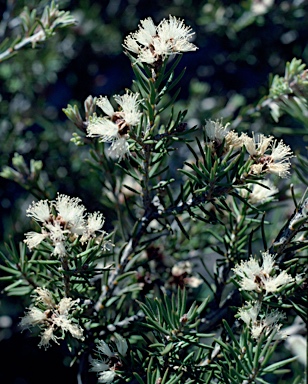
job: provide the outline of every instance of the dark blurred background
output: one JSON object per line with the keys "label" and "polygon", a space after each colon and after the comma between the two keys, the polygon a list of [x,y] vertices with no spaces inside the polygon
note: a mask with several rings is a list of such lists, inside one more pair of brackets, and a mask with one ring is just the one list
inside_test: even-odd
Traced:
{"label": "dark blurred background", "polygon": [[[307,62],[308,53],[307,44],[308,29],[307,18],[308,2],[299,0],[279,1],[263,0],[227,1],[211,0],[207,1],[187,0],[159,1],[122,0],[98,1],[78,0],[72,1],[59,1],[60,8],[71,11],[77,21],[76,26],[61,30],[52,38],[33,49],[29,48],[20,52],[13,58],[0,64],[0,129],[1,137],[0,166],[11,165],[11,160],[15,152],[22,154],[28,164],[31,159],[42,160],[44,165],[43,177],[49,197],[53,198],[58,192],[80,197],[89,211],[100,210],[100,183],[89,173],[85,160],[88,156],[87,148],[75,146],[70,140],[75,130],[62,111],[68,103],[82,106],[86,96],[112,95],[122,93],[126,87],[131,87],[132,72],[129,60],[122,51],[122,44],[126,35],[137,28],[139,21],[150,16],[157,23],[170,14],[182,18],[196,32],[194,43],[200,48],[197,52],[185,54],[177,70],[187,67],[182,83],[178,107],[189,108],[187,120],[190,125],[201,124],[207,118],[234,119],[242,106],[256,103],[260,98],[268,93],[269,73],[283,75],[286,62],[297,56]],[[62,362],[65,350],[53,347],[46,352],[37,348],[38,339],[29,337],[27,332],[19,333],[18,323],[28,302],[12,297],[6,299],[2,291],[0,311],[0,384],[49,384],[57,382],[77,383],[75,368],[68,368]],[[13,181],[1,178],[0,199],[1,219],[0,223],[1,251],[6,252],[3,244],[11,239],[16,243],[23,239],[23,233],[29,230],[30,223],[24,212],[34,197]],[[39,1],[1,0],[0,5],[0,14],[8,16],[9,23],[0,22],[1,39],[18,33],[19,24],[18,17],[24,6],[41,10],[49,2]],[[244,122],[241,128],[271,134],[273,121],[268,111],[262,116]],[[284,135],[284,127],[302,128],[299,123],[285,116],[280,119],[276,135]],[[296,146],[301,147],[304,136],[284,138]],[[107,226],[113,227],[108,220],[109,212],[105,212]]]}

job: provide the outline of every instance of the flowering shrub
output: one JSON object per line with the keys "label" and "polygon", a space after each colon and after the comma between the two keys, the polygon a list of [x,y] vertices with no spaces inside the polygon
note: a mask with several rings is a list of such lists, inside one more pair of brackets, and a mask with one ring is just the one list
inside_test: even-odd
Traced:
{"label": "flowering shrub", "polygon": [[[293,362],[297,357],[279,359],[277,352],[288,335],[287,326],[300,317],[306,321],[305,273],[307,250],[308,197],[300,182],[305,181],[305,159],[299,156],[297,187],[303,195],[299,202],[294,196],[294,213],[278,228],[269,222],[281,180],[290,177],[295,156],[290,146],[270,135],[240,130],[234,122],[221,119],[207,119],[202,126],[191,126],[185,121],[186,111],[175,112],[174,106],[179,93],[178,86],[185,71],[178,74],[177,68],[183,53],[193,55],[198,48],[191,42],[194,32],[180,19],[170,15],[156,26],[151,18],[141,20],[138,31],[128,34],[123,45],[135,76],[132,88],[121,95],[88,97],[85,103],[85,119],[77,106],[69,106],[63,111],[78,129],[71,140],[77,145],[89,148],[91,156],[88,166],[101,181],[102,189],[101,202],[116,211],[118,218],[109,234],[104,230],[105,218],[101,212],[88,213],[80,198],[59,194],[52,199],[42,199],[32,203],[26,211],[27,216],[33,219],[36,230],[27,232],[19,253],[14,246],[2,258],[3,263],[0,267],[6,274],[3,280],[8,281],[7,292],[13,295],[32,295],[32,304],[20,321],[20,329],[36,328],[40,337],[38,345],[47,348],[54,344],[67,343],[71,361],[80,366],[79,379],[86,376],[99,383],[269,383],[272,377],[285,372],[281,368]],[[303,89],[307,90],[307,72],[296,58],[289,66]],[[16,155],[16,170],[9,167],[3,169],[2,176],[19,180],[25,167],[20,167],[24,160]],[[286,86],[286,93],[269,92],[268,103],[274,109],[291,91]],[[39,190],[41,165],[32,163],[33,185]],[[175,156],[179,148],[184,148],[184,160]],[[296,99],[295,103],[306,107],[303,100]],[[288,100],[290,109],[294,100]]]}

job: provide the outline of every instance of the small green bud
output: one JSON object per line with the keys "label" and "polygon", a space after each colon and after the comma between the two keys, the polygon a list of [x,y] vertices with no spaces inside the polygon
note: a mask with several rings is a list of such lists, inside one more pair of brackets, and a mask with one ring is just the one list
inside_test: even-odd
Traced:
{"label": "small green bud", "polygon": [[86,116],[86,120],[89,120],[90,116],[92,116],[96,109],[96,97],[93,98],[92,95],[89,95],[86,99],[84,103],[84,107]]}
{"label": "small green bud", "polygon": [[18,154],[19,153],[14,153],[14,156],[12,160],[12,163],[17,170],[22,174],[30,175],[30,171],[22,155]]}
{"label": "small green bud", "polygon": [[83,146],[84,144],[83,138],[76,133],[74,131],[73,136],[70,141],[74,143],[77,146]]}
{"label": "small green bud", "polygon": [[43,167],[43,162],[41,160],[37,160],[31,159],[30,162],[30,166],[31,178],[34,180],[38,180],[41,171]]}
{"label": "small green bud", "polygon": [[0,174],[0,176],[6,179],[16,181],[14,182],[20,183],[22,179],[22,175],[18,172],[12,168],[8,166],[4,166],[1,171]]}

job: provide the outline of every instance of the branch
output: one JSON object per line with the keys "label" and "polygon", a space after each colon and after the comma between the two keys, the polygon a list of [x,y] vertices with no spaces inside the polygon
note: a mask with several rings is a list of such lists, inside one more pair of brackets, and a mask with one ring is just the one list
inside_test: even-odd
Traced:
{"label": "branch", "polygon": [[281,255],[292,240],[296,234],[300,232],[308,222],[308,196],[306,199],[305,197],[308,193],[308,189],[307,189],[302,200],[301,204],[296,208],[294,212],[285,225],[281,230],[276,238],[273,243],[269,250],[269,253],[277,254],[277,256]]}
{"label": "branch", "polygon": [[[135,237],[131,237],[124,249],[119,263],[116,267],[109,275],[107,285],[102,285],[102,291],[97,302],[95,303],[94,308],[97,312],[101,309],[103,300],[111,296],[116,285],[117,278],[124,270],[131,256],[135,251],[140,242],[142,236],[146,233],[148,225],[155,219],[160,218],[165,218],[178,215],[205,202],[213,201],[213,192],[209,191],[191,199],[187,202],[173,206],[172,206],[160,213],[153,209],[152,204],[148,211],[139,221],[139,222]],[[215,189],[215,196],[216,198],[230,191],[230,187],[223,187]]]}
{"label": "branch", "polygon": [[23,40],[12,47],[8,48],[7,50],[0,54],[0,63],[19,50],[25,46],[31,43],[33,47],[37,42],[41,42],[45,40],[46,39],[46,35],[44,31],[40,29],[40,31],[29,37],[23,39]]}

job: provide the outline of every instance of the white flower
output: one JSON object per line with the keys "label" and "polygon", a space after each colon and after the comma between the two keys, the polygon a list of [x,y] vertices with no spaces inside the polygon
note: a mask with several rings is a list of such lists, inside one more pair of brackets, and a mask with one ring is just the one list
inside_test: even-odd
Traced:
{"label": "white flower", "polygon": [[62,223],[61,221],[53,221],[53,223],[49,224],[49,223],[45,225],[45,227],[49,232],[49,236],[53,243],[62,242],[66,239],[66,234],[67,234],[71,233],[69,229],[65,229],[66,225],[66,223],[63,219]]}
{"label": "white flower", "polygon": [[253,137],[249,137],[248,135],[244,134],[241,136],[246,149],[251,156],[252,157],[260,156],[264,155],[264,154],[269,146],[273,138],[272,136],[267,137],[262,134],[259,134],[255,135],[254,132],[252,133]]}
{"label": "white flower", "polygon": [[[274,266],[275,265],[274,256],[267,252],[262,253],[262,258],[263,262],[260,267],[259,262],[251,257],[248,261],[243,261],[233,269],[234,273],[240,278],[240,285],[242,290],[261,292],[263,290],[267,293],[275,292],[285,285],[289,283],[294,281],[294,279],[284,271],[277,273]],[[271,276],[272,274],[276,274],[275,276]]]}
{"label": "white flower", "polygon": [[248,198],[248,202],[251,204],[258,204],[263,203],[270,200],[274,194],[275,194],[279,191],[278,190],[269,180],[265,180],[261,182],[264,186],[257,184],[247,184],[247,187],[252,190],[251,191],[250,193],[248,190],[242,189],[240,191],[240,195],[243,197]]}
{"label": "white flower", "polygon": [[82,201],[78,198],[72,198],[66,195],[58,195],[55,203],[56,209],[60,218],[60,220],[65,222],[65,228],[68,228],[71,232],[79,235],[83,233],[84,227],[84,222],[85,208],[80,202]]}
{"label": "white flower", "polygon": [[62,330],[62,334],[67,331],[75,338],[82,340],[84,339],[83,334],[83,330],[79,325],[72,322],[70,310],[80,301],[69,298],[62,298],[57,305],[50,291],[44,288],[37,288],[34,292],[38,295],[35,300],[35,304],[29,309],[27,314],[21,320],[20,325],[22,329],[30,328],[34,326],[38,326],[42,329],[41,338],[39,345],[48,348],[51,340],[56,342],[59,337],[54,334],[58,330]]}
{"label": "white flower", "polygon": [[97,232],[95,231],[100,231],[104,224],[105,220],[104,221],[104,216],[100,213],[98,212],[94,212],[96,213],[90,214],[88,215],[87,224],[87,228],[88,230],[91,234]]}
{"label": "white flower", "polygon": [[90,371],[96,372],[105,371],[109,369],[109,363],[108,365],[105,361],[97,359],[93,359],[91,362],[92,368],[91,366]]}
{"label": "white flower", "polygon": [[101,240],[106,233],[102,229],[104,222],[103,215],[97,212],[87,215],[85,207],[81,203],[80,198],[72,198],[66,195],[58,195],[55,201],[40,201],[31,205],[27,211],[29,216],[41,223],[41,233],[32,231],[25,234],[24,242],[26,243],[30,250],[37,247],[43,240],[48,239],[52,244],[54,248],[52,253],[61,257],[66,255],[67,244],[73,242],[80,236],[80,242],[85,243],[90,239],[96,237],[96,232],[100,232],[99,239],[105,249],[106,243]]}
{"label": "white flower", "polygon": [[47,314],[43,311],[36,307],[31,307],[28,312],[22,319],[20,323],[20,327],[23,329],[27,329],[33,326],[35,326],[45,322],[47,319]]}
{"label": "white flower", "polygon": [[138,93],[126,92],[123,96],[115,95],[114,99],[120,107],[119,111],[115,111],[107,97],[100,97],[96,103],[103,111],[108,116],[98,117],[95,115],[91,117],[87,129],[87,137],[98,137],[100,142],[108,142],[112,143],[109,149],[110,157],[118,158],[119,162],[125,155],[129,153],[129,146],[127,141],[131,127],[138,125],[142,114],[139,109],[140,102]]}
{"label": "white flower", "polygon": [[41,222],[45,222],[49,220],[50,216],[50,208],[48,204],[48,200],[42,200],[37,202],[33,202],[27,210],[26,212],[28,213],[27,216],[32,217],[37,221]]}
{"label": "white flower", "polygon": [[[157,30],[155,25],[152,19],[150,17],[146,19],[141,21],[140,24],[139,29],[134,35],[135,40],[134,41],[139,43],[144,46],[148,46],[152,43],[153,39],[157,34]],[[128,35],[132,37],[132,34]]]}
{"label": "white flower", "polygon": [[48,308],[52,308],[55,306],[55,302],[53,297],[50,291],[49,291],[45,288],[44,288],[39,287],[35,289],[35,293],[38,295],[36,299],[36,303],[42,303]]}
{"label": "white flower", "polygon": [[105,221],[104,217],[101,213],[97,212],[94,213],[90,214],[89,213],[87,220],[86,226],[86,230],[84,231],[83,235],[80,240],[81,242],[82,243],[86,241],[97,232],[105,233],[102,229],[103,226]]}
{"label": "white flower", "polygon": [[115,158],[121,161],[123,157],[127,154],[129,154],[129,145],[126,139],[126,138],[123,137],[113,142],[108,150],[112,158]]}
{"label": "white flower", "polygon": [[98,376],[98,383],[111,383],[114,379],[116,375],[116,374],[114,370],[108,370],[106,371],[100,372]]}
{"label": "white flower", "polygon": [[[169,20],[164,19],[160,23],[157,28],[157,34],[161,42],[165,43],[166,49],[161,54],[169,54],[169,49],[173,53],[185,52],[190,51],[194,51],[198,48],[193,44],[188,41],[194,34],[191,28],[185,25],[183,20],[177,19],[176,17],[169,15]],[[155,40],[154,45],[155,47]]]}
{"label": "white flower", "polygon": [[110,142],[117,139],[118,137],[118,125],[104,117],[97,117],[95,116],[90,119],[87,129],[88,134],[86,135],[89,137],[99,137],[99,141],[102,142]]}
{"label": "white flower", "polygon": [[173,276],[180,276],[184,274],[191,274],[192,272],[192,264],[188,261],[181,261],[177,263],[172,267],[171,272]]}
{"label": "white flower", "polygon": [[102,340],[100,340],[98,341],[98,345],[97,347],[99,352],[105,355],[110,358],[114,356],[114,354],[111,350],[106,342]]}
{"label": "white flower", "polygon": [[186,285],[193,288],[197,288],[199,286],[203,283],[203,280],[196,276],[191,276],[192,270],[192,266],[191,262],[187,261],[181,261],[174,264],[171,270],[171,273],[173,277],[171,282],[177,284],[175,285],[184,286]]}
{"label": "white flower", "polygon": [[204,127],[205,129],[206,135],[211,142],[211,144],[214,150],[222,144],[223,140],[225,140],[225,144],[224,153],[228,152],[232,148],[241,148],[243,144],[242,138],[239,137],[237,133],[233,131],[229,131],[228,126],[230,124],[223,125],[220,120],[213,121],[215,120],[207,120]]}
{"label": "white flower", "polygon": [[[267,137],[262,134],[255,135],[253,132],[253,137],[248,137],[245,133],[241,136],[246,149],[254,163],[251,167],[251,172],[255,174],[269,173],[276,174],[280,177],[284,178],[289,175],[290,159],[293,155],[290,147],[284,144],[282,140],[277,144],[277,140],[273,140],[272,136]],[[272,152],[265,153],[269,151]]]}
{"label": "white flower", "polygon": [[127,342],[119,334],[115,334],[116,338],[115,343],[117,350],[120,355],[117,354],[112,351],[105,341],[99,340],[97,344],[98,352],[103,354],[103,355],[107,356],[107,359],[94,359],[90,362],[92,366],[90,370],[98,373],[98,383],[111,383],[114,379],[116,375],[116,371],[122,364],[120,356],[127,356],[126,355],[128,347]]}
{"label": "white flower", "polygon": [[280,331],[281,325],[277,323],[284,318],[284,315],[275,310],[267,313],[260,315],[261,305],[260,301],[253,304],[255,305],[247,305],[239,309],[238,314],[240,319],[246,323],[246,325],[250,327],[252,337],[256,339],[260,337],[262,333],[266,336],[269,336],[272,332],[276,332],[274,339],[280,339],[286,337],[285,333]]}
{"label": "white flower", "polygon": [[125,92],[127,93],[121,96],[119,95],[115,95],[114,98],[115,100],[122,109],[120,113],[120,115],[128,126],[135,126],[139,124],[141,113],[139,110],[140,99],[138,101],[139,95],[138,93],[131,93]]}
{"label": "white flower", "polygon": [[212,141],[217,141],[221,143],[226,136],[229,131],[227,127],[228,127],[228,124],[224,126],[219,119],[215,121],[213,120],[207,120],[204,129],[205,127],[206,134],[208,138]]}
{"label": "white flower", "polygon": [[42,333],[40,342],[38,345],[39,347],[43,346],[46,350],[50,345],[50,342],[51,340],[55,342],[57,344],[59,344],[58,340],[57,342],[58,337],[54,335],[54,330],[52,326],[50,327],[45,329]]}
{"label": "white flower", "polygon": [[238,314],[241,320],[245,322],[249,326],[251,322],[254,323],[256,322],[260,309],[261,306],[259,302],[256,303],[256,304],[250,307],[244,307],[239,309]]}
{"label": "white flower", "polygon": [[139,29],[135,32],[128,35],[125,40],[123,45],[125,49],[137,55],[137,61],[146,63],[151,65],[155,63],[159,63],[171,55],[189,51],[194,51],[198,48],[189,41],[194,34],[191,28],[185,25],[184,21],[170,15],[168,19],[163,19],[156,28],[151,18],[148,18],[140,22]]}
{"label": "white flower", "polygon": [[65,246],[66,236],[67,234],[71,234],[69,230],[64,229],[65,225],[63,225],[65,222],[62,223],[55,221],[51,224],[47,224],[46,223],[45,228],[47,228],[49,232],[49,237],[51,240],[54,246],[53,255],[65,256],[66,252]]}
{"label": "white flower", "polygon": [[277,143],[276,139],[271,146],[271,156],[270,154],[271,160],[267,166],[269,173],[276,174],[283,178],[287,177],[289,173],[290,163],[290,159],[293,155],[290,146],[285,145],[282,140]]}
{"label": "white flower", "polygon": [[192,288],[196,288],[200,286],[203,282],[204,281],[200,278],[196,276],[193,276],[185,278],[185,282],[188,286]]}
{"label": "white flower", "polygon": [[100,96],[100,98],[96,101],[96,105],[100,107],[106,115],[112,118],[115,112],[113,107],[112,105],[106,96],[104,97]]}
{"label": "white flower", "polygon": [[47,233],[39,233],[31,231],[25,234],[26,238],[24,241],[26,243],[30,250],[31,250],[39,245],[48,235]]}
{"label": "white flower", "polygon": [[281,287],[295,280],[283,270],[279,275],[264,280],[264,288],[266,291],[267,292],[275,292]]}
{"label": "white flower", "polygon": [[64,257],[66,254],[66,250],[64,242],[62,242],[58,241],[54,243],[54,246],[53,255],[57,255],[61,257]]}
{"label": "white flower", "polygon": [[138,56],[138,60],[141,62],[144,62],[151,65],[152,64],[154,64],[156,60],[155,56],[153,56],[153,52],[149,49],[143,49]]}
{"label": "white flower", "polygon": [[73,301],[71,300],[73,299],[69,298],[65,297],[66,298],[62,298],[58,305],[58,310],[60,315],[68,316],[69,311],[75,304],[79,302],[79,300],[78,299]]}
{"label": "white flower", "polygon": [[242,138],[238,136],[238,134],[237,133],[233,131],[229,131],[225,137],[226,148],[227,150],[228,151],[231,147],[235,149],[241,148],[243,145]]}
{"label": "white flower", "polygon": [[81,327],[79,325],[72,323],[70,319],[68,319],[66,315],[62,315],[60,314],[59,316],[55,316],[53,320],[53,322],[57,327],[62,329],[64,331],[68,331],[75,338],[83,340],[83,331]]}
{"label": "white flower", "polygon": [[284,318],[284,315],[283,315],[277,311],[272,311],[272,312],[265,314],[264,318],[257,321],[251,325],[251,331],[252,337],[256,339],[260,337],[262,333],[268,336],[273,332],[276,332],[275,339],[282,339],[286,337],[284,333],[280,331],[282,324],[278,324],[278,322]]}

